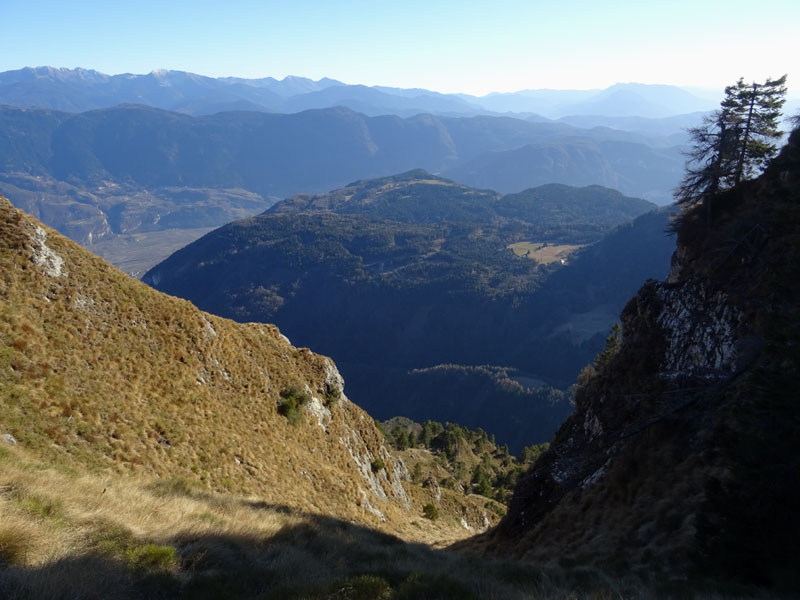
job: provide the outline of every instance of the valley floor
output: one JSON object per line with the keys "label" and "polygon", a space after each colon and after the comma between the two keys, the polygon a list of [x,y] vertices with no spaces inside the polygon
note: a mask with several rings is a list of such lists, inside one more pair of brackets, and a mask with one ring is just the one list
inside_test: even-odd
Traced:
{"label": "valley floor", "polygon": [[109,239],[105,239],[86,246],[86,248],[133,277],[138,278],[145,274],[148,270],[181,248],[191,243],[215,228],[197,228],[195,229],[173,229],[142,233],[116,235]]}

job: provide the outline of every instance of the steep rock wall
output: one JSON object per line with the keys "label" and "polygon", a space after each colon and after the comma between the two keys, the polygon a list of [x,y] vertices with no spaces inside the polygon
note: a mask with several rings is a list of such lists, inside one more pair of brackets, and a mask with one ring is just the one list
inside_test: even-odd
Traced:
{"label": "steep rock wall", "polygon": [[800,135],[797,131],[763,176],[714,198],[712,223],[705,222],[703,206],[682,215],[679,237],[670,277],[663,283],[648,281],[621,313],[623,341],[620,351],[600,373],[588,368],[579,379],[575,410],[556,435],[550,448],[520,480],[508,514],[495,529],[470,544],[473,549],[571,565],[593,565],[608,570],[654,577],[723,577],[796,590],[797,539],[800,523],[792,506],[800,490],[797,481],[800,421],[796,392],[800,383],[800,280]]}

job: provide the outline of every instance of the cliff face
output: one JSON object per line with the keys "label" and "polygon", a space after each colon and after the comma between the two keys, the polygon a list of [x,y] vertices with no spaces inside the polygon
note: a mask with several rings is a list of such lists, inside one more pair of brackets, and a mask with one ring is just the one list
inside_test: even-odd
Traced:
{"label": "cliff face", "polygon": [[556,435],[550,450],[521,478],[508,514],[498,527],[476,542],[486,551],[511,554],[537,560],[559,559],[562,564],[590,564],[612,570],[632,570],[646,576],[718,576],[780,587],[796,585],[797,540],[800,524],[793,504],[799,492],[800,416],[796,399],[800,381],[800,140],[798,131],[761,178],[741,185],[714,200],[712,224],[706,224],[703,209],[687,213],[679,225],[678,247],[667,282],[647,282],[622,312],[623,343],[617,355],[599,372],[586,369],[579,380],[575,410]]}

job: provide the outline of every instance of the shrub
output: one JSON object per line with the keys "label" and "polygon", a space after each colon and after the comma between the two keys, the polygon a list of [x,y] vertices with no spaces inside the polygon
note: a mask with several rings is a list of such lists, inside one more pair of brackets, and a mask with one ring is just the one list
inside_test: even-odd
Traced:
{"label": "shrub", "polygon": [[371,462],[371,468],[374,473],[376,473],[382,469],[384,469],[385,465],[384,461],[379,457],[378,457]]}
{"label": "shrub", "polygon": [[55,499],[24,493],[18,495],[16,499],[20,506],[33,517],[41,520],[59,523],[65,521],[65,516],[62,501]]}
{"label": "shrub", "polygon": [[435,436],[438,432],[436,426],[441,427],[441,424],[428,420],[423,423],[422,429],[417,439],[417,443],[423,447],[429,449],[431,448],[431,444]]}
{"label": "shrub", "polygon": [[489,500],[484,505],[485,508],[491,511],[497,515],[501,517],[505,516],[506,512],[502,506],[495,501]]}
{"label": "shrub", "polygon": [[325,402],[326,406],[330,407],[336,404],[340,399],[341,395],[341,391],[338,387],[334,386],[326,392],[325,397]]}
{"label": "shrub", "polygon": [[471,481],[474,493],[482,495],[489,498],[493,497],[493,491],[491,479],[488,473],[484,470],[482,466],[478,465],[475,469]]}
{"label": "shrub", "polygon": [[422,481],[423,477],[422,469],[421,465],[418,461],[414,466],[412,472],[412,481],[415,483],[419,483]]}
{"label": "shrub", "polygon": [[448,477],[447,477],[440,479],[439,484],[440,486],[449,489],[455,489],[455,482],[452,478]]}
{"label": "shrub", "polygon": [[536,461],[540,455],[544,453],[549,447],[549,443],[542,443],[524,447],[523,448],[520,457],[522,463],[532,463]]}
{"label": "shrub", "polygon": [[98,552],[114,558],[122,558],[126,553],[135,547],[136,543],[132,532],[123,526],[105,521],[101,521],[97,524],[97,528],[91,538],[91,542]]}
{"label": "shrub", "polygon": [[280,393],[280,398],[278,404],[278,413],[286,417],[291,425],[298,425],[301,421],[301,416],[300,407],[306,404],[310,401],[310,396],[305,392],[301,390],[296,386],[291,386],[283,389]]}
{"label": "shrub", "polygon": [[412,444],[408,433],[403,427],[396,427],[392,430],[389,442],[393,447],[399,450],[405,450]]}
{"label": "shrub", "polygon": [[428,519],[435,520],[439,518],[439,513],[438,509],[434,503],[428,503],[423,506],[423,516]]}

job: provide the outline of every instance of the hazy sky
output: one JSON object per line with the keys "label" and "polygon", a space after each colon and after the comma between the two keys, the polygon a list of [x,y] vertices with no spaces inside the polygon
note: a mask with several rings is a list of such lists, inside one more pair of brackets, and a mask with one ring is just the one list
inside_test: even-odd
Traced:
{"label": "hazy sky", "polygon": [[788,73],[790,93],[800,88],[800,42],[800,4],[797,0],[725,1],[683,0],[666,1],[640,0],[425,0],[283,0],[231,0],[213,2],[202,0],[73,1],[0,0],[0,72],[27,66],[86,67],[109,73],[145,73],[157,68],[184,70],[211,76],[231,75],[249,77],[299,75],[317,79],[326,75],[349,83],[411,87],[477,94],[533,88],[602,88],[616,82],[666,83],[720,88],[738,79],[757,80]]}

